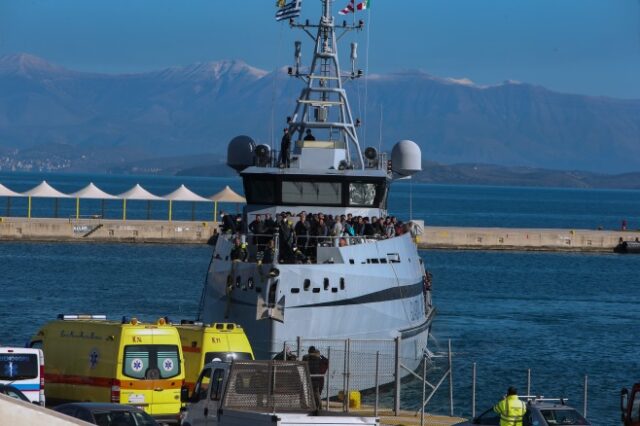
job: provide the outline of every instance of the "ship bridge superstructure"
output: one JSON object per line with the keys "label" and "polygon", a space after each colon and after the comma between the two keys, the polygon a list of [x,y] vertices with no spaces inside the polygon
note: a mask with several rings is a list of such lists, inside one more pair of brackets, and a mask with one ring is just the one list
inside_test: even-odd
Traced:
{"label": "ship bridge superstructure", "polygon": [[359,119],[354,119],[344,85],[348,81],[364,77],[364,72],[357,68],[358,46],[353,41],[350,51],[350,71],[345,73],[341,70],[338,43],[348,32],[363,30],[365,23],[361,20],[337,24],[331,13],[332,0],[320,0],[322,4],[322,15],[317,23],[306,22],[300,23],[293,18],[289,20],[290,27],[299,30],[313,40],[313,55],[307,68],[302,64],[303,44],[300,40],[294,43],[294,64],[288,68],[288,74],[303,81],[304,85],[297,99],[292,115],[287,118],[283,133],[288,133],[288,139],[283,138],[279,151],[265,144],[259,146],[248,136],[235,137],[229,144],[227,163],[238,171],[243,179],[245,195],[247,199],[247,219],[258,213],[317,211],[333,214],[353,214],[378,217],[386,215],[388,188],[393,179],[413,174],[421,169],[421,153],[419,147],[411,141],[401,141],[394,146],[391,159],[373,147],[361,148],[358,137]]}

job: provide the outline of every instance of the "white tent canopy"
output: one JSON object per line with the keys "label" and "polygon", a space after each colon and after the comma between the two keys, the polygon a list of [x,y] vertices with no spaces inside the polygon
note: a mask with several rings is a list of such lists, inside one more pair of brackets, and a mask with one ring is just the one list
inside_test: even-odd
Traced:
{"label": "white tent canopy", "polygon": [[217,202],[240,203],[246,203],[246,199],[235,192],[227,185],[223,190],[207,198],[210,200]]}
{"label": "white tent canopy", "polygon": [[177,201],[207,202],[211,202],[212,201],[199,195],[194,193],[182,184],[179,188],[169,194],[161,197],[166,200]]}
{"label": "white tent canopy", "polygon": [[70,197],[85,199],[118,199],[118,197],[105,192],[99,188],[91,182],[90,184],[78,191],[68,195],[72,196]]}
{"label": "white tent canopy", "polygon": [[0,185],[0,196],[13,197],[23,197],[24,195],[11,190],[3,185],[1,183]]}
{"label": "white tent canopy", "polygon": [[118,198],[128,200],[143,200],[150,201],[163,200],[163,198],[152,194],[138,184],[137,184],[129,190],[117,196]]}
{"label": "white tent canopy", "polygon": [[33,188],[29,190],[22,193],[25,196],[31,197],[48,198],[69,198],[68,195],[61,192],[50,186],[47,182],[43,180],[40,184]]}

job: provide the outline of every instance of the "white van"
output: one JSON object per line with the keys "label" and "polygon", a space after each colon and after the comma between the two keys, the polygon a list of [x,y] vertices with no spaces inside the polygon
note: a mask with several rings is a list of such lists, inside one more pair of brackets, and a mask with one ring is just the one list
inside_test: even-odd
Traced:
{"label": "white van", "polygon": [[41,349],[33,348],[0,347],[0,384],[9,384],[20,390],[31,402],[45,406],[44,383],[44,357]]}

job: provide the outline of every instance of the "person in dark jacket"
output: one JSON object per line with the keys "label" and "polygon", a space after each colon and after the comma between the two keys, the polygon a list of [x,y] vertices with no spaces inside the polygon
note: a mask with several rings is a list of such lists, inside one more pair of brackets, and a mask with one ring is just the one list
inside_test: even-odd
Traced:
{"label": "person in dark jacket", "polygon": [[232,215],[227,214],[223,211],[222,213],[221,211],[222,225],[222,232],[226,234],[233,234],[236,232],[236,228],[234,219]]}
{"label": "person in dark jacket", "polygon": [[307,129],[306,132],[306,134],[304,138],[305,141],[315,141],[316,139],[314,135],[313,136],[312,131],[311,129]]}
{"label": "person in dark jacket", "polygon": [[290,167],[290,158],[291,138],[288,128],[285,128],[283,136],[281,140],[280,164],[281,167],[288,168]]}
{"label": "person in dark jacket", "polygon": [[275,360],[282,360],[293,361],[297,360],[297,356],[292,352],[288,346],[280,352],[275,355],[272,359]]}
{"label": "person in dark jacket", "polygon": [[324,384],[324,375],[327,371],[329,366],[329,360],[320,353],[314,346],[309,346],[308,354],[303,356],[303,361],[307,362],[309,367],[309,371],[312,377],[311,378],[312,386],[314,391],[314,395],[318,409],[321,407],[321,397]]}
{"label": "person in dark jacket", "polygon": [[365,235],[365,224],[364,219],[360,216],[359,216],[355,219],[357,220],[354,226],[355,234],[359,236],[361,236]]}
{"label": "person in dark jacket", "polygon": [[375,232],[374,228],[370,222],[368,216],[363,219],[364,226],[363,233],[364,236],[370,237],[374,236]]}
{"label": "person in dark jacket", "polygon": [[243,262],[247,261],[248,257],[248,253],[246,243],[242,243],[240,238],[238,237],[234,241],[234,246],[231,251],[230,255],[231,261],[238,261]]}
{"label": "person in dark jacket", "polygon": [[267,234],[267,229],[265,224],[262,220],[262,216],[258,214],[249,226],[249,230],[253,235],[254,233],[253,242],[255,245],[260,246],[259,248],[260,250],[266,241],[265,234]]}
{"label": "person in dark jacket", "polygon": [[378,217],[372,217],[371,222],[374,232],[374,234],[380,236],[384,235],[384,230],[382,224],[382,220],[377,218]]}
{"label": "person in dark jacket", "polygon": [[310,225],[304,212],[299,214],[299,219],[294,228],[295,233],[297,238],[297,246],[304,254],[308,254],[309,240],[310,229]]}
{"label": "person in dark jacket", "polygon": [[265,264],[273,263],[275,258],[276,253],[275,248],[275,244],[273,239],[270,239],[267,244],[265,249],[262,253],[262,258],[259,262]]}
{"label": "person in dark jacket", "polygon": [[287,218],[283,218],[280,224],[279,231],[279,251],[282,263],[292,263],[295,261],[295,257],[293,249],[295,245],[295,233],[293,229],[291,221]]}
{"label": "person in dark jacket", "polygon": [[276,223],[272,218],[271,214],[270,213],[266,213],[264,222],[265,224],[266,230],[268,234],[272,234],[276,232]]}

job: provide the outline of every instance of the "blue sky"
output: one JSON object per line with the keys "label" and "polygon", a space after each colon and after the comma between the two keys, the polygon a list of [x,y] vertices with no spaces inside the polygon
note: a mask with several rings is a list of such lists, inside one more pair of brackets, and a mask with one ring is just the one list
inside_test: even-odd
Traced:
{"label": "blue sky", "polygon": [[[382,73],[406,69],[420,69],[441,77],[469,78],[480,84],[494,84],[509,79],[539,84],[558,91],[629,98],[640,98],[640,0],[372,0],[370,24],[369,73]],[[241,59],[256,67],[269,70],[291,63],[293,41],[304,36],[273,20],[276,0],[0,0],[0,55],[19,52],[28,52],[73,69],[106,72],[137,72],[196,62],[224,59]],[[304,16],[316,20],[320,0],[303,0]],[[361,67],[365,67],[367,32],[359,35]],[[335,8],[345,6],[348,0],[337,0]]]}

